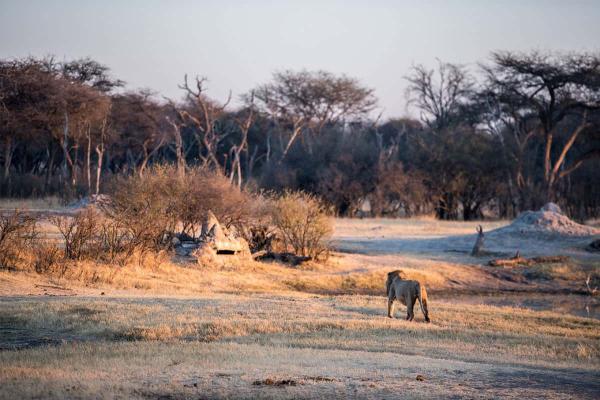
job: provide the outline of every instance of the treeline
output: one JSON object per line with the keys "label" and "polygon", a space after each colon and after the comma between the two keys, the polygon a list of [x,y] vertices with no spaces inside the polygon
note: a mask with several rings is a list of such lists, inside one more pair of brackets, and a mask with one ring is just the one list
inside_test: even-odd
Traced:
{"label": "treeline", "polygon": [[145,90],[125,91],[123,82],[111,76],[109,68],[91,59],[57,62],[51,58],[0,60],[0,195],[12,198],[58,194],[69,199],[102,192],[108,181],[120,175],[143,175],[152,164],[173,163],[177,174],[185,175],[190,168],[210,170],[226,177],[232,185],[251,190],[301,189],[323,197],[339,215],[404,216],[431,213],[442,219],[477,219],[485,216],[512,217],[522,210],[536,208],[548,201],[558,202],[573,217],[580,219],[600,216],[600,56],[596,54],[555,54],[498,52],[474,71],[441,61],[433,71],[418,65],[409,72],[407,96],[420,113],[420,119],[377,119],[377,100],[373,91],[356,80],[324,72],[288,71],[274,73],[272,80],[241,96],[243,106],[233,109],[229,99],[216,100],[207,96],[205,78],[182,79],[182,99],[176,102]]}

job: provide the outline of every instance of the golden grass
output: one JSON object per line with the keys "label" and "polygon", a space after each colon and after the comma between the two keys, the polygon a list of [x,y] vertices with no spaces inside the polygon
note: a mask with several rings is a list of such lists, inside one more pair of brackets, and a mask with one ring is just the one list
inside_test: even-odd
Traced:
{"label": "golden grass", "polygon": [[[143,257],[135,257],[120,266],[87,261],[61,263],[49,276],[26,275],[35,281],[48,281],[53,284],[65,285],[81,292],[88,288],[95,288],[108,291],[123,291],[130,290],[152,294],[167,294],[190,295],[200,292],[266,292],[291,290],[324,294],[380,294],[387,271],[401,268],[409,278],[421,280],[430,291],[442,291],[515,289],[528,290],[527,286],[496,277],[493,269],[470,264],[485,261],[472,259],[465,255],[454,256],[454,253],[439,253],[439,249],[429,251],[426,247],[414,253],[379,254],[375,253],[361,254],[336,253],[325,263],[311,263],[294,268],[276,263],[262,263],[225,257],[221,265],[201,265],[172,256],[147,254]],[[415,236],[432,237],[432,230],[441,235],[473,233],[477,223],[440,221],[425,219],[396,220],[384,219],[368,219],[360,220],[336,219],[336,238],[367,238],[373,231],[400,238]],[[527,271],[533,276],[550,281],[559,281],[569,285],[571,289],[582,285],[587,274],[597,272],[600,265],[588,262],[565,265],[538,266]],[[42,223],[39,228],[45,236],[57,240],[56,228],[47,223]],[[504,225],[505,221],[491,222],[485,221],[485,229]],[[10,279],[0,270],[0,278]]]}
{"label": "golden grass", "polygon": [[[492,277],[490,268],[442,260],[430,255],[385,254],[335,254],[326,263],[309,264],[294,268],[279,264],[227,259],[219,266],[203,266],[162,254],[135,258],[121,267],[88,261],[69,264],[46,276],[27,271],[14,272],[0,271],[0,297],[0,316],[0,340],[0,344],[48,342],[59,345],[0,352],[0,398],[281,398],[392,398],[396,396],[422,398],[462,397],[573,398],[583,393],[591,399],[600,389],[595,380],[600,369],[600,321],[556,313],[437,300],[436,290],[452,291],[524,287]],[[386,300],[381,296],[387,271],[401,267],[410,278],[422,280],[430,291],[431,324],[386,318]],[[474,225],[421,220],[411,222],[382,220],[382,231],[395,235],[402,231],[419,236],[470,232]],[[528,270],[554,281],[580,282],[585,273],[597,271],[600,265],[588,262],[542,265]],[[352,221],[338,220],[339,236],[361,236],[380,221]],[[297,381],[296,387],[258,387],[251,383],[268,379]],[[78,294],[73,297],[18,297],[28,294]],[[414,380],[417,373],[426,375],[425,383]],[[401,319],[405,307],[399,306],[396,314]],[[423,321],[419,310],[415,319]]]}
{"label": "golden grass", "polygon": [[[0,280],[13,281],[21,276],[24,284],[47,282],[50,284],[69,287],[77,292],[84,292],[91,287],[109,292],[131,290],[137,293],[172,295],[191,295],[203,292],[241,293],[245,292],[266,293],[291,290],[303,292],[326,294],[381,294],[388,270],[399,267],[358,268],[356,273],[349,270],[346,261],[339,256],[332,257],[328,264],[312,264],[295,268],[272,262],[266,263],[238,259],[234,257],[227,259],[220,265],[201,265],[188,261],[184,263],[173,260],[170,255],[146,253],[142,256],[133,257],[122,266],[112,265],[88,260],[80,261],[62,261],[47,274],[40,275],[24,270],[20,274],[0,270]],[[471,269],[447,263],[420,261],[407,262],[402,267],[409,279],[417,279],[424,283],[428,289],[442,289],[446,287],[448,276],[468,282],[477,276]],[[14,286],[15,293],[26,291]],[[366,259],[366,263],[372,262]]]}
{"label": "golden grass", "polygon": [[[191,340],[205,342],[228,339],[293,346],[379,351],[383,349],[406,354],[434,354],[440,357],[504,362],[559,363],[574,366],[583,358],[596,365],[600,365],[600,321],[551,313],[510,308],[433,302],[430,307],[434,324],[410,323],[400,319],[390,320],[385,317],[385,300],[379,297],[359,296],[317,296],[288,294],[277,296],[214,295],[200,299],[92,299],[78,299],[24,300],[4,302],[0,316],[0,320],[11,321],[35,337],[49,332],[85,340]],[[404,311],[401,306],[396,315],[402,319]],[[417,312],[417,319],[423,319]]]}
{"label": "golden grass", "polygon": [[[477,387],[491,397],[502,397],[497,380],[501,370],[506,374],[505,383],[512,382],[511,395],[530,397],[560,397],[560,385],[552,380],[575,372],[580,383],[591,382],[600,367],[600,321],[557,314],[502,307],[431,302],[432,324],[385,318],[385,299],[371,296],[319,296],[286,293],[279,295],[211,295],[193,299],[179,298],[26,298],[1,301],[0,322],[19,330],[20,339],[49,336],[63,345],[14,351],[0,351],[0,398],[129,397],[198,397],[197,392],[209,397],[274,398],[318,397],[332,389],[331,397],[351,395],[357,385],[366,391],[362,397],[392,397],[393,391],[401,390],[409,397],[437,397],[460,393],[473,397],[478,392],[468,390],[470,378],[477,377]],[[299,386],[273,393],[269,387],[256,388],[251,382],[268,378],[294,379]],[[533,372],[541,379],[548,379],[544,388],[513,382],[516,376]],[[413,386],[415,373],[424,374],[431,383],[427,387]],[[448,386],[449,382],[461,382],[468,387]],[[5,331],[0,337],[0,342],[8,342]]]}

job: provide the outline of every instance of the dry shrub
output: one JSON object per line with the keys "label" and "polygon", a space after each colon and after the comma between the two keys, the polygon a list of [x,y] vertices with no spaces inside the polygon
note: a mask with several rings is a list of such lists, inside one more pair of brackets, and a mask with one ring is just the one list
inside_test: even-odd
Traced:
{"label": "dry shrub", "polygon": [[220,175],[197,168],[189,169],[184,175],[178,174],[174,166],[158,165],[147,170],[143,176],[132,176],[116,179],[110,187],[111,197],[101,206],[108,216],[122,228],[127,230],[136,247],[158,250],[167,248],[171,245],[173,236],[178,231],[196,238],[209,209],[213,213],[224,226],[242,229],[252,217],[252,196],[231,185],[228,179]]}
{"label": "dry shrub", "polygon": [[261,251],[265,251],[269,252],[272,251],[273,243],[276,238],[276,234],[273,228],[266,224],[253,224],[247,231],[247,235],[245,238],[248,242],[251,253],[255,253]]}
{"label": "dry shrub", "polygon": [[247,242],[252,253],[263,251],[269,252],[273,250],[273,246],[277,239],[277,231],[273,224],[273,209],[274,195],[255,195],[252,200],[246,207],[251,216],[239,227],[239,231]]}
{"label": "dry shrub", "polygon": [[[228,179],[221,175],[198,168],[194,168],[187,171],[185,175],[178,178],[175,191],[171,195],[173,199],[175,216],[181,223],[183,233],[196,237],[208,211],[212,211],[221,224],[229,228],[233,226],[239,231],[244,230],[254,217],[254,197],[232,185]],[[168,167],[172,176],[176,176],[173,167]]]}
{"label": "dry shrub", "polygon": [[54,216],[50,218],[50,222],[57,227],[64,241],[64,255],[66,259],[79,260],[96,253],[96,241],[100,216],[92,207],[79,212],[73,216]]}
{"label": "dry shrub", "polygon": [[137,175],[116,178],[110,185],[108,192],[112,195],[99,205],[108,217],[116,224],[114,229],[123,231],[130,241],[130,245],[134,248],[145,251],[152,250],[159,250],[170,246],[172,235],[177,224],[175,199],[177,191],[177,183],[175,177],[168,168],[157,166],[150,169],[141,177]]}
{"label": "dry shrub", "polygon": [[[63,258],[64,252],[56,244],[46,241],[40,241],[34,246],[32,254],[33,254],[32,265],[35,271],[40,274],[48,274],[54,272],[57,266],[61,265]],[[67,263],[62,263],[62,265],[66,267]]]}
{"label": "dry shrub", "polygon": [[333,232],[333,221],[327,213],[327,207],[320,199],[313,195],[302,192],[294,192],[286,191],[273,203],[273,221],[286,248],[292,248],[295,254],[310,257],[314,259],[327,255],[329,247],[329,240]]}
{"label": "dry shrub", "polygon": [[169,259],[168,252],[164,250],[154,251],[144,251],[140,249],[136,249],[122,261],[123,265],[135,266],[142,267],[149,270],[157,271],[167,263]]}
{"label": "dry shrub", "polygon": [[13,212],[0,215],[0,268],[11,269],[18,268],[23,258],[24,252],[31,248],[36,236],[36,219],[20,211],[16,210]]}
{"label": "dry shrub", "polygon": [[116,263],[123,266],[134,253],[135,247],[126,229],[121,228],[118,223],[110,220],[106,220],[100,225],[98,230],[97,243],[98,253],[100,258],[109,263]]}

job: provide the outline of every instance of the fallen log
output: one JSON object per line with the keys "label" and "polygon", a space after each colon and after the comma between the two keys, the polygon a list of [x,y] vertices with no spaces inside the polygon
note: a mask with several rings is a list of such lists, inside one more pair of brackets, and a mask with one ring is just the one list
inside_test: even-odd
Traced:
{"label": "fallen log", "polygon": [[565,262],[569,261],[569,257],[561,255],[553,256],[542,256],[529,258],[521,257],[518,251],[515,256],[511,258],[501,259],[496,259],[489,261],[488,265],[493,266],[503,266],[507,267],[524,266],[532,266],[537,264],[548,263],[558,263]]}
{"label": "fallen log", "polygon": [[312,259],[311,257],[305,256],[301,256],[286,252],[282,253],[272,252],[266,252],[265,254],[259,255],[255,258],[262,260],[272,260],[283,263],[293,265],[291,266],[296,266],[301,264]]}
{"label": "fallen log", "polygon": [[262,250],[251,254],[251,256],[253,259],[257,259],[262,257],[266,255],[268,252],[266,250]]}

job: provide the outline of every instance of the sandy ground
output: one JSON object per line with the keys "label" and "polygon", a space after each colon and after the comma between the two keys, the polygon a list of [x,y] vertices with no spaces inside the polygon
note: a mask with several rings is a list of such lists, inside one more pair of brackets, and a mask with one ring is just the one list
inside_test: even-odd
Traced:
{"label": "sandy ground", "polygon": [[[506,228],[510,221],[488,222],[455,222],[427,220],[412,220],[366,219],[362,220],[340,219],[336,225],[334,242],[338,251],[372,255],[382,255],[389,254],[456,262],[466,264],[477,264],[484,263],[494,258],[513,256],[517,251],[525,257],[562,254],[583,260],[599,262],[600,256],[585,250],[585,246],[593,240],[593,236],[575,237],[552,235],[533,235],[528,232],[517,232],[507,235],[501,228]],[[471,257],[470,253],[476,240],[476,227],[481,224],[486,236],[484,249],[490,255],[482,257]]]}
{"label": "sandy ground", "polygon": [[[512,255],[517,249],[525,256],[566,254],[586,271],[599,272],[600,256],[583,250],[590,238],[489,237],[486,242],[487,257],[472,257],[468,254],[474,241],[476,223],[441,222],[429,220],[337,220],[335,238],[336,254],[326,268],[293,271],[279,279],[277,266],[252,272],[252,276],[265,275],[276,289],[244,293],[243,285],[234,290],[212,285],[198,292],[138,289],[76,284],[17,273],[0,273],[0,381],[0,398],[195,398],[600,398],[600,323],[597,319],[597,301],[573,294],[582,286],[581,275],[532,283],[518,280],[519,271],[499,272],[483,264],[501,254]],[[365,275],[380,278],[385,271],[400,267],[428,281],[433,324],[424,324],[419,310],[416,322],[385,318],[385,298],[378,296],[314,294],[304,280],[358,283]],[[505,226],[506,222],[482,223],[485,232]],[[216,271],[210,279],[232,279],[224,272]],[[558,294],[547,293],[556,287],[567,290]],[[489,293],[499,289],[518,293]],[[343,289],[354,294],[352,284]],[[290,289],[299,287],[301,281],[304,292]],[[157,273],[155,279],[170,280]],[[396,314],[402,318],[402,306]]]}

